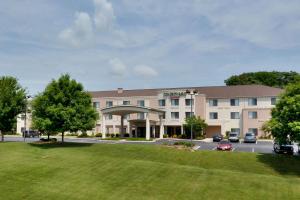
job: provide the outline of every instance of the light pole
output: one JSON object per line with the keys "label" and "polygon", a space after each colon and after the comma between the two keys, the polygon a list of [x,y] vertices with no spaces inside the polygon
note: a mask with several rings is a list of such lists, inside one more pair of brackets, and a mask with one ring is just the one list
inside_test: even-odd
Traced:
{"label": "light pole", "polygon": [[23,135],[24,142],[25,142],[27,127],[27,107],[28,101],[26,100],[32,97],[29,95],[27,97],[26,95],[26,99],[25,112],[25,119],[24,123],[25,129]]}
{"label": "light pole", "polygon": [[[191,90],[186,90],[186,93],[190,95],[190,103],[191,107],[190,118],[194,117],[193,116],[193,102],[194,104],[193,99],[193,94],[195,97],[198,93],[197,90],[189,91]],[[193,123],[191,120],[191,130],[190,128],[191,136],[191,143],[193,139]]]}

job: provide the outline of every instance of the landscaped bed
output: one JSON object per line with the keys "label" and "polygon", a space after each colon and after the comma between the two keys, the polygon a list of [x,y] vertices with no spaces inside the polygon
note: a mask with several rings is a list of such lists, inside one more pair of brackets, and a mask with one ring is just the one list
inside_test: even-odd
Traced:
{"label": "landscaped bed", "polygon": [[101,144],[56,143],[50,144],[31,144],[6,142],[8,143],[0,143],[0,199],[20,199],[24,200],[47,199],[143,199],[249,199],[300,199],[300,158],[296,156],[231,152],[201,151],[191,152],[157,145]]}

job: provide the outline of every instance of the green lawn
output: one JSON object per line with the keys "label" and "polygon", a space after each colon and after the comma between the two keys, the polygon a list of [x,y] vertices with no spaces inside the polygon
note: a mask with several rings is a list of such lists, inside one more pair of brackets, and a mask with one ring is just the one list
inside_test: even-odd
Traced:
{"label": "green lawn", "polygon": [[79,199],[115,199],[119,200],[128,199],[151,199],[155,200],[164,199],[170,200],[177,199],[265,199],[300,199],[300,158],[298,157],[268,155],[249,153],[205,151],[194,152],[174,149],[162,146],[147,145],[103,144],[86,144],[44,145],[17,143],[0,143],[0,199],[14,199],[21,200],[50,199],[61,200],[70,199],[74,200]]}

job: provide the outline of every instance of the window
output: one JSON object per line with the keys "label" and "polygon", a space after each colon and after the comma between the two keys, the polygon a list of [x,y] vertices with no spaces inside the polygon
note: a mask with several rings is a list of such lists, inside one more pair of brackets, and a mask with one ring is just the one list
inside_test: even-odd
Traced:
{"label": "window", "polygon": [[190,118],[190,117],[194,116],[194,112],[190,113],[192,112],[186,112],[185,114],[186,118]]}
{"label": "window", "polygon": [[239,106],[239,99],[230,99],[230,105],[233,106]]}
{"label": "window", "polygon": [[179,99],[171,99],[171,105],[174,106],[179,106]]}
{"label": "window", "polygon": [[231,112],[231,119],[240,119],[240,113],[238,112]]}
{"label": "window", "polygon": [[257,104],[257,98],[249,98],[248,101],[248,105],[251,106],[256,106]]}
{"label": "window", "polygon": [[210,119],[218,119],[218,113],[216,112],[210,112],[209,115]]}
{"label": "window", "polygon": [[143,100],[138,100],[137,103],[138,106],[144,107],[145,105],[145,101]]}
{"label": "window", "polygon": [[171,112],[171,119],[179,119],[179,112]]}
{"label": "window", "polygon": [[164,107],[166,104],[165,103],[165,99],[160,99],[158,102],[160,107]]}
{"label": "window", "polygon": [[141,120],[145,119],[145,113],[137,113],[137,119],[141,119]]}
{"label": "window", "polygon": [[100,107],[100,102],[93,102],[93,107],[97,109],[101,108]]}
{"label": "window", "polygon": [[123,105],[130,105],[130,101],[123,101]]}
{"label": "window", "polygon": [[276,105],[276,101],[277,101],[276,97],[272,97],[271,100],[271,105]]}
{"label": "window", "polygon": [[258,129],[256,128],[250,128],[249,127],[248,132],[253,133],[257,136],[258,132]]}
{"label": "window", "polygon": [[257,112],[255,111],[249,111],[248,114],[249,119],[257,119]]}
{"label": "window", "polygon": [[[194,99],[185,99],[185,105],[188,106],[194,105]],[[191,103],[192,101],[192,105]]]}
{"label": "window", "polygon": [[108,120],[112,120],[113,118],[112,114],[107,114],[106,116],[105,114],[105,119]]}
{"label": "window", "polygon": [[240,128],[231,128],[231,132],[237,133],[240,134]]}
{"label": "window", "polygon": [[125,116],[124,114],[124,119],[129,120],[130,118],[130,114],[126,114]]}
{"label": "window", "polygon": [[111,101],[106,101],[106,107],[112,107],[113,106],[113,102]]}
{"label": "window", "polygon": [[210,99],[209,102],[209,106],[218,106],[218,100],[216,99]]}

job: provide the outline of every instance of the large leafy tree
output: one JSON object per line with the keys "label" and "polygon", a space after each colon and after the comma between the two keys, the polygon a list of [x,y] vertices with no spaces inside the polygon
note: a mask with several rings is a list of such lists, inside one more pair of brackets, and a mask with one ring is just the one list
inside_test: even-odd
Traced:
{"label": "large leafy tree", "polygon": [[72,79],[71,79],[69,75],[63,75],[57,80],[52,80],[52,81],[41,94],[37,95],[35,99],[33,100],[32,105],[33,112],[32,113],[33,123],[34,127],[47,134],[54,133],[62,133],[62,142],[64,142],[64,132],[75,132],[80,131],[85,132],[92,129],[95,125],[98,118],[98,114],[92,105],[91,97],[88,92],[84,91],[83,85],[79,83]]}
{"label": "large leafy tree", "polygon": [[191,134],[191,126],[193,130],[193,138],[198,137],[202,135],[205,128],[208,126],[206,122],[198,116],[199,117],[193,116],[191,117],[187,117],[185,120],[184,127],[187,134],[188,135],[190,136]]}
{"label": "large leafy tree", "polygon": [[4,134],[3,132],[6,132],[11,131],[16,123],[17,115],[21,113],[25,110],[26,102],[26,94],[25,89],[22,88],[15,77],[4,76],[0,78],[0,131],[2,132],[1,136],[3,142],[4,138]]}
{"label": "large leafy tree", "polygon": [[234,75],[230,77],[224,81],[226,85],[246,85],[257,84],[269,86],[274,87],[283,88],[289,84],[291,83],[295,83],[299,81],[300,81],[300,74],[296,72],[292,71],[288,72],[282,72],[274,71],[270,72],[264,71],[260,71],[262,72],[257,72],[243,73],[239,75]]}
{"label": "large leafy tree", "polygon": [[287,86],[284,93],[280,96],[280,100],[276,103],[276,107],[272,111],[272,116],[271,120],[267,124],[268,129],[276,139],[283,142],[288,140],[295,141],[300,141],[300,82]]}

